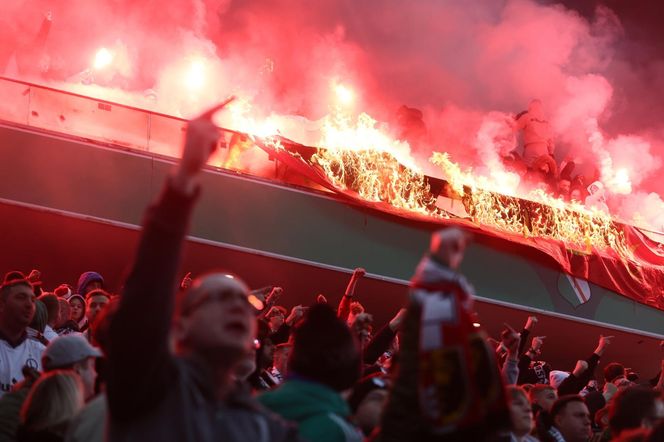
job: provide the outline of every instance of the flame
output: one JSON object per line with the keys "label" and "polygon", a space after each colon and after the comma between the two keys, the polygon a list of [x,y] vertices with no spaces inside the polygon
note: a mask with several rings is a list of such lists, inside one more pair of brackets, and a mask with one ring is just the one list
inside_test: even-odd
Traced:
{"label": "flame", "polygon": [[185,86],[190,90],[197,91],[201,90],[204,86],[206,82],[206,66],[204,60],[197,57],[192,59],[185,73],[184,82]]}
{"label": "flame", "polygon": [[435,198],[432,193],[423,173],[419,171],[410,155],[407,143],[396,141],[376,127],[376,121],[366,114],[360,114],[355,122],[347,114],[337,113],[325,118],[322,130],[322,137],[318,146],[322,146],[312,158],[312,162],[320,166],[332,184],[339,189],[356,191],[366,201],[387,203],[397,208],[431,215],[435,214]]}
{"label": "flame", "polygon": [[336,99],[339,104],[343,106],[348,106],[353,103],[355,99],[355,95],[354,91],[344,84],[337,83],[332,85],[335,93]]}
{"label": "flame", "polygon": [[114,57],[113,53],[106,48],[102,46],[96,53],[94,58],[93,65],[94,69],[99,70],[103,69],[108,66],[112,63]]}
{"label": "flame", "polygon": [[578,203],[573,202],[569,203],[549,195],[537,188],[528,193],[528,199],[517,198],[488,191],[483,185],[486,179],[475,177],[470,173],[462,171],[456,163],[452,162],[447,154],[435,152],[431,159],[432,163],[441,167],[453,189],[464,196],[464,204],[475,222],[483,226],[491,227],[498,230],[527,237],[538,237],[562,241],[572,248],[585,253],[590,253],[595,248],[602,251],[613,250],[624,258],[632,258],[633,254],[627,245],[623,232],[618,229],[610,215],[600,210],[594,209],[590,210]]}

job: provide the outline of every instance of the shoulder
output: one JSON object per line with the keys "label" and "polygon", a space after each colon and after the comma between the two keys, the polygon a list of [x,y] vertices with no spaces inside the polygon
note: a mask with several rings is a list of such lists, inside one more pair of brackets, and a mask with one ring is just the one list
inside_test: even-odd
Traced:
{"label": "shoulder", "polygon": [[299,427],[300,433],[305,439],[314,440],[320,442],[361,442],[363,438],[358,429],[345,419],[333,413],[327,413],[314,416],[301,422]]}

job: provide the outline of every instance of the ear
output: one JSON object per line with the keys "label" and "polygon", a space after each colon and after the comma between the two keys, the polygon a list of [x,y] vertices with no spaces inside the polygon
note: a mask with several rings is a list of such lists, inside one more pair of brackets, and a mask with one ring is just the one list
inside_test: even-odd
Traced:
{"label": "ear", "polygon": [[189,318],[178,315],[173,321],[171,331],[172,337],[176,343],[184,340],[187,334],[188,327],[189,323]]}

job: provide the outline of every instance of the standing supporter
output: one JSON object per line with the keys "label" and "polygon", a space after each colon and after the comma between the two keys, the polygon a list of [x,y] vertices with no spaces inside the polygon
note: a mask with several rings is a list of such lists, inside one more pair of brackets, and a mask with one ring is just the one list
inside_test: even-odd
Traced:
{"label": "standing supporter", "polygon": [[42,365],[45,371],[62,370],[70,370],[76,373],[80,378],[82,382],[84,397],[86,401],[92,398],[95,392],[95,383],[97,376],[95,368],[95,359],[102,356],[101,351],[91,346],[83,336],[79,335],[70,335],[57,338],[50,342],[43,354],[42,359]]}
{"label": "standing supporter", "polygon": [[278,389],[265,393],[259,397],[260,402],[269,409],[288,419],[298,423],[300,432],[303,438],[313,441],[361,441],[361,434],[350,422],[350,408],[339,393],[352,387],[359,377],[361,368],[360,352],[352,333],[327,304],[314,304],[309,310],[303,321],[295,327],[293,345],[289,361],[289,377]]}
{"label": "standing supporter", "polygon": [[612,437],[619,437],[624,432],[628,430],[641,428],[650,429],[656,426],[660,421],[664,420],[664,401],[661,392],[646,387],[636,386],[632,386],[624,389],[618,392],[613,400],[609,410],[609,424]]}
{"label": "standing supporter", "polygon": [[81,408],[84,402],[82,385],[79,377],[73,371],[55,371],[42,376],[33,386],[21,410],[21,424],[18,429],[17,438],[18,442],[62,441],[70,421]]}
{"label": "standing supporter", "polygon": [[[198,176],[219,140],[219,132],[211,118],[221,105],[188,123],[182,158],[174,174],[169,178],[159,199],[147,210],[134,264],[125,285],[118,309],[110,325],[107,392],[109,412],[109,441],[228,441],[288,441],[297,439],[295,429],[262,409],[244,390],[237,389],[234,374],[235,367],[253,348],[256,328],[255,307],[257,302],[244,282],[225,273],[214,273],[197,278],[186,291],[180,292],[176,299],[177,276],[182,247],[193,208],[200,191]],[[176,349],[171,351],[171,341]]]}
{"label": "standing supporter", "polygon": [[373,374],[363,378],[355,384],[348,399],[348,402],[353,416],[353,420],[367,437],[371,435],[380,422],[380,418],[387,400],[389,383],[381,374]]}
{"label": "standing supporter", "polygon": [[52,293],[43,293],[38,299],[46,305],[47,317],[47,322],[43,334],[45,339],[49,342],[57,337],[58,335],[55,331],[55,329],[60,320],[60,304],[57,296]]}
{"label": "standing supporter", "polygon": [[288,372],[288,361],[292,347],[292,343],[284,343],[276,346],[274,351],[273,362],[272,368],[270,369],[270,373],[276,380],[278,384],[282,384]]}
{"label": "standing supporter", "polygon": [[601,335],[597,346],[593,353],[584,361],[578,361],[574,371],[568,376],[557,386],[558,394],[560,396],[572,394],[578,394],[589,382],[600,360],[614,336],[603,336]]}
{"label": "standing supporter", "polygon": [[340,302],[337,310],[337,314],[340,319],[344,321],[350,326],[353,324],[357,315],[364,312],[364,309],[361,304],[353,299],[358,281],[367,273],[363,268],[355,268],[350,279],[345,292]]}
{"label": "standing supporter", "polygon": [[56,332],[60,335],[65,335],[78,332],[79,331],[77,323],[71,319],[71,307],[68,300],[64,298],[59,298],[60,310],[60,321],[56,328]]}
{"label": "standing supporter", "polygon": [[86,294],[87,295],[90,291],[104,288],[104,278],[98,273],[90,271],[81,274],[78,280],[78,286],[77,284],[76,294],[80,295],[85,298],[87,298]]}
{"label": "standing supporter", "polygon": [[530,435],[533,429],[534,425],[532,408],[526,392],[522,388],[512,385],[507,387],[507,391],[512,425],[511,431],[509,434],[509,442],[537,442],[537,439]]}
{"label": "standing supporter", "polygon": [[0,396],[10,390],[12,386],[23,379],[22,368],[26,365],[37,370],[41,369],[41,357],[45,346],[37,341],[28,338],[27,328],[32,321],[35,314],[35,296],[30,283],[24,279],[9,280],[5,278],[5,282],[0,288]]}
{"label": "standing supporter", "polygon": [[558,396],[555,388],[547,384],[536,384],[529,390],[529,398],[535,419],[537,431],[539,435],[546,433],[552,424],[550,415],[553,405],[558,398]]}
{"label": "standing supporter", "polygon": [[400,352],[393,385],[382,419],[378,441],[485,441],[510,428],[509,412],[497,363],[482,331],[473,325],[473,307],[472,287],[458,271],[469,239],[460,229],[444,229],[432,235],[430,251],[421,261],[411,282],[411,297],[400,340]]}
{"label": "standing supporter", "polygon": [[[273,344],[277,345],[288,342],[290,338],[291,328],[303,318],[305,309],[302,305],[297,305],[291,309],[291,312],[286,319],[282,322],[278,329],[270,334],[270,339]],[[275,306],[272,309],[281,309],[286,310],[283,307]],[[283,311],[279,310],[279,314],[283,313]],[[271,316],[269,312],[267,316]]]}
{"label": "standing supporter", "polygon": [[37,298],[34,302],[35,312],[32,320],[27,329],[28,339],[38,342],[45,346],[48,345],[48,340],[44,336],[45,327],[46,327],[48,319],[48,313],[45,304]]}
{"label": "standing supporter", "polygon": [[89,326],[86,313],[86,304],[85,300],[82,296],[75,294],[70,297],[68,301],[70,305],[71,309],[71,320],[75,322],[79,331],[82,332],[86,331]]}
{"label": "standing supporter", "polygon": [[568,395],[559,398],[552,407],[551,414],[552,427],[548,429],[547,438],[541,439],[559,442],[587,442],[591,435],[591,423],[589,411],[582,397],[577,395]]}
{"label": "standing supporter", "polygon": [[[87,293],[86,298],[86,315],[88,324],[91,326],[94,322],[97,316],[109,305],[111,298],[110,294],[101,289],[96,289]],[[86,337],[90,340],[91,339],[90,328],[89,326],[85,332]]]}
{"label": "standing supporter", "polygon": [[266,391],[278,385],[278,380],[270,373],[269,368],[272,366],[275,346],[270,339],[270,329],[268,325],[265,321],[259,319],[257,322],[257,333],[255,359],[255,370],[248,379],[250,384],[255,391]]}

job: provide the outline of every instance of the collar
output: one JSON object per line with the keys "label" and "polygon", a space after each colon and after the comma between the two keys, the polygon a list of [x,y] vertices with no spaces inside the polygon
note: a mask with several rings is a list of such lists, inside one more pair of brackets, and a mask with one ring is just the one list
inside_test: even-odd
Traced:
{"label": "collar", "polygon": [[27,338],[28,337],[27,332],[25,329],[22,334],[19,338],[19,339],[13,342],[1,331],[0,332],[0,340],[3,340],[9,344],[12,348],[16,348],[22,344]]}

